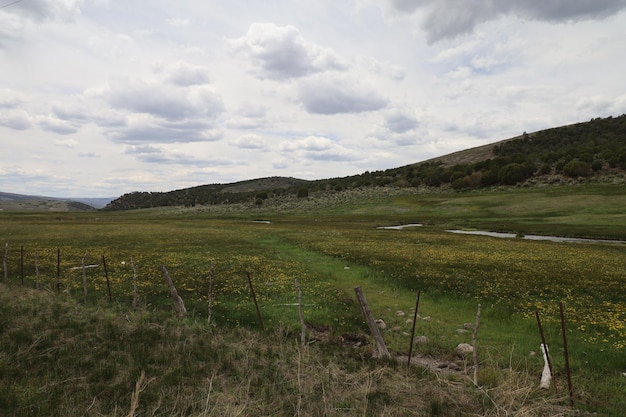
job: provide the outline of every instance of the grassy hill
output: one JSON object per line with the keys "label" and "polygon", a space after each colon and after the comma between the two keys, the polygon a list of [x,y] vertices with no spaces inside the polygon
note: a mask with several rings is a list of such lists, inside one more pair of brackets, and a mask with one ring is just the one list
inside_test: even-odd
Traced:
{"label": "grassy hill", "polygon": [[362,188],[389,187],[412,188],[451,188],[457,190],[475,189],[497,186],[563,184],[586,181],[623,183],[626,176],[626,115],[622,115],[545,130],[458,152],[398,168],[371,172],[367,171],[359,175],[311,181],[280,177],[265,178],[230,184],[213,184],[166,192],[137,192],[124,195],[108,204],[106,210],[117,210],[169,206],[192,206],[254,202],[258,207],[269,200],[289,195],[305,197],[312,193],[333,193]]}
{"label": "grassy hill", "polygon": [[94,207],[88,204],[81,202],[49,197],[34,196],[0,192],[0,210],[13,211],[41,211],[70,212],[95,211]]}

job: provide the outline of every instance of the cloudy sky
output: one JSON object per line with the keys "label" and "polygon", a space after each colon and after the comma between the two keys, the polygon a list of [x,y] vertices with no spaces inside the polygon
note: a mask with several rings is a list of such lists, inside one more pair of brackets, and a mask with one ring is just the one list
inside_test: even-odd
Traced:
{"label": "cloudy sky", "polygon": [[291,176],[306,179],[328,178],[397,167],[549,127],[626,113],[626,0],[280,0],[178,1],[152,0],[0,0],[0,191],[66,197],[105,197],[133,191],[165,191],[209,183],[223,183],[269,176]]}

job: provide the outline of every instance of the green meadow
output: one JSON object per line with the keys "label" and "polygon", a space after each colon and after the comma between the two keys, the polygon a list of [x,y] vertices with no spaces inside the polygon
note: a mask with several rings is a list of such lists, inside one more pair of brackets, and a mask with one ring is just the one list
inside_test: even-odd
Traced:
{"label": "green meadow", "polygon": [[[381,192],[376,196],[315,203],[314,196],[274,207],[269,203],[245,207],[211,206],[82,213],[0,212],[0,243],[6,252],[0,313],[0,415],[371,415],[571,415],[578,411],[617,416],[626,408],[626,244],[553,242],[524,239],[528,234],[626,241],[626,188],[622,185],[582,185],[574,187],[519,188],[485,191],[418,193]],[[426,338],[412,348],[415,355],[460,363],[461,372],[443,375],[372,357],[373,344],[349,348],[338,342],[344,334],[369,334],[353,291],[356,286],[362,287],[374,316],[387,322],[382,336],[394,355],[407,355],[417,294],[421,292],[415,334]],[[472,331],[462,331],[475,320],[478,303],[482,309],[478,338],[479,384],[472,384],[472,358],[458,358],[453,349],[460,343],[472,343]],[[538,390],[543,363],[535,314],[540,313],[555,372],[556,390]],[[294,280],[301,286],[304,320],[323,335],[310,334],[308,347],[299,347],[300,322]],[[176,317],[170,293],[160,270],[165,265],[189,313],[184,319]],[[570,407],[559,305],[564,304],[574,407]],[[506,238],[450,233],[451,229],[510,232],[517,237]],[[261,332],[247,277],[249,273],[266,330]],[[138,305],[133,309],[133,276],[137,278]],[[421,223],[398,230],[383,227]],[[90,344],[81,347],[81,334]],[[211,321],[207,322],[211,297]]]}

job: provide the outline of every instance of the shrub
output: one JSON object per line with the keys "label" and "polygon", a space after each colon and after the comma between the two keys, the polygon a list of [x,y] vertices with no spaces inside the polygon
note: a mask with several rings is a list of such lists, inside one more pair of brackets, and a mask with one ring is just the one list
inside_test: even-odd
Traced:
{"label": "shrub", "polygon": [[584,177],[589,175],[591,168],[589,164],[585,162],[578,160],[572,160],[566,164],[563,168],[563,173],[568,176],[573,177]]}
{"label": "shrub", "polygon": [[526,178],[524,168],[521,164],[517,163],[511,163],[501,168],[498,174],[499,180],[504,184],[509,185],[513,185],[518,183],[522,181]]}

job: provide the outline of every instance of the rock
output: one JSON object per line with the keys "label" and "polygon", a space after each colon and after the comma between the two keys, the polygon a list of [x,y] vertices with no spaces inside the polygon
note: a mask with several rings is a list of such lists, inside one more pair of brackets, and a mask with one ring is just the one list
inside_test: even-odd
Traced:
{"label": "rock", "polygon": [[455,348],[455,352],[457,355],[464,356],[468,355],[472,353],[473,353],[473,347],[470,345],[466,343],[461,343]]}
{"label": "rock", "polygon": [[462,334],[469,333],[469,330],[465,329],[457,329],[456,332],[458,334]]}
{"label": "rock", "polygon": [[471,330],[475,328],[475,324],[473,323],[464,323],[463,328],[464,326],[464,330],[465,329]]}
{"label": "rock", "polygon": [[404,322],[407,324],[412,324],[413,322],[413,320],[412,319],[408,319]]}
{"label": "rock", "polygon": [[414,339],[414,344],[423,344],[428,343],[428,338],[424,335],[419,335],[421,336],[416,336]]}
{"label": "rock", "polygon": [[401,317],[405,316],[405,312],[400,310],[395,312],[396,316]]}
{"label": "rock", "polygon": [[425,316],[427,317],[423,317],[422,320],[425,321],[430,321],[432,320],[431,316]]}
{"label": "rock", "polygon": [[378,319],[375,321],[379,329],[383,330],[387,328],[387,326],[384,320],[380,319]]}

